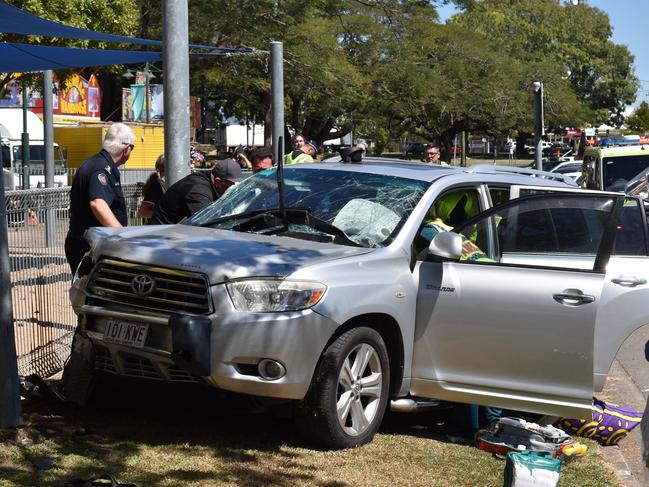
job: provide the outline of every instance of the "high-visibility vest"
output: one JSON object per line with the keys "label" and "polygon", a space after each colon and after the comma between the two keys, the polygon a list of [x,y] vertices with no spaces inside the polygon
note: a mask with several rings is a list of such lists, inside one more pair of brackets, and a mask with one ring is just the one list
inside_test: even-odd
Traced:
{"label": "high-visibility vest", "polygon": [[[284,165],[288,165],[293,164],[304,162],[314,162],[314,159],[308,154],[300,151],[294,151],[284,156]],[[293,155],[297,152],[295,156]]]}
{"label": "high-visibility vest", "polygon": [[[490,258],[476,245],[462,234],[459,235],[462,237],[462,254],[459,261],[469,261],[494,262],[494,260]],[[435,219],[429,219],[424,221],[424,228],[421,233],[424,238],[428,239],[428,235],[432,232],[429,241],[432,241],[432,239],[437,233],[451,231],[453,227],[451,227],[443,222],[440,218]],[[427,232],[427,229],[432,230]]]}

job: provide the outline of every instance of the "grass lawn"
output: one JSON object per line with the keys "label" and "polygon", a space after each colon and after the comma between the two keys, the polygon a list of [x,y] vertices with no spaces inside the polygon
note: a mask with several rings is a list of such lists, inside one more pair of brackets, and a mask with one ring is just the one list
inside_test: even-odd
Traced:
{"label": "grass lawn", "polygon": [[[192,388],[150,387],[132,385],[97,395],[88,408],[80,409],[59,403],[53,399],[27,399],[23,401],[25,427],[14,432],[5,430],[0,437],[0,487],[57,486],[71,478],[86,478],[102,473],[110,473],[122,482],[131,482],[139,486],[214,486],[226,485],[265,486],[501,486],[504,461],[471,446],[448,443],[440,427],[444,412],[427,415],[392,415],[386,419],[380,433],[371,444],[353,450],[325,451],[314,449],[295,434],[291,421],[276,414],[253,412],[249,398],[224,398],[211,392]],[[560,486],[618,486],[612,472],[600,456],[599,446],[589,441],[588,455],[563,466]],[[49,470],[38,470],[33,464],[50,459],[55,465]]]}

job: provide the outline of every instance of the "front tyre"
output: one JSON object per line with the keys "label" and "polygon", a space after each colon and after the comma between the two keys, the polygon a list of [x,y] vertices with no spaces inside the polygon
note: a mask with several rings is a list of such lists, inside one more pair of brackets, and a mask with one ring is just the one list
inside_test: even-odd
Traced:
{"label": "front tyre", "polygon": [[337,449],[354,447],[370,442],[381,424],[389,398],[389,360],[385,344],[379,333],[368,327],[358,327],[345,332],[326,349],[317,365],[313,380],[304,401],[298,407],[296,417],[298,426],[304,435],[325,447]]}

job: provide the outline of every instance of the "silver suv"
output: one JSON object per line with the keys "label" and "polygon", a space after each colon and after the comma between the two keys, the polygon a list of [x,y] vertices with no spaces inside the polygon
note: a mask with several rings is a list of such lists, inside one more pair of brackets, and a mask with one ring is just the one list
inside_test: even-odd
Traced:
{"label": "silver suv", "polygon": [[170,381],[200,382],[229,391],[294,401],[297,424],[312,440],[336,449],[368,443],[379,427],[390,399],[421,397],[480,404],[575,417],[589,417],[593,389],[601,389],[617,349],[629,334],[648,321],[643,305],[649,298],[645,209],[639,201],[619,194],[582,191],[560,175],[492,166],[462,169],[399,161],[371,162],[360,164],[325,163],[296,165],[284,168],[285,199],[280,199],[275,169],[262,171],[234,187],[183,225],[91,230],[86,234],[92,249],[79,266],[71,291],[71,302],[80,320],[73,351],[96,370],[124,376]]}

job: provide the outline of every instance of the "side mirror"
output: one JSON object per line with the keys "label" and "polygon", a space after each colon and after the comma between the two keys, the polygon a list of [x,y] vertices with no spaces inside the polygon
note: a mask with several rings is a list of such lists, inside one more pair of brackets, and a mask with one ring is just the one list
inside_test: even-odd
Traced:
{"label": "side mirror", "polygon": [[453,232],[442,232],[437,234],[436,234],[429,245],[428,250],[429,255],[432,255],[448,259],[459,260],[462,254],[462,246],[463,240],[461,236]]}

